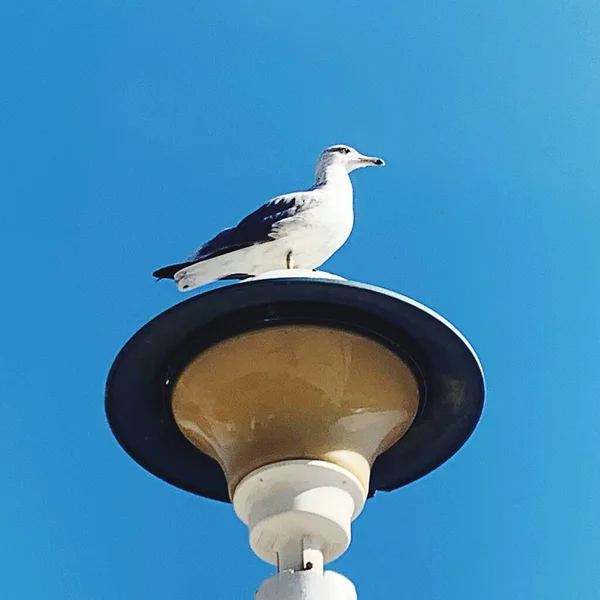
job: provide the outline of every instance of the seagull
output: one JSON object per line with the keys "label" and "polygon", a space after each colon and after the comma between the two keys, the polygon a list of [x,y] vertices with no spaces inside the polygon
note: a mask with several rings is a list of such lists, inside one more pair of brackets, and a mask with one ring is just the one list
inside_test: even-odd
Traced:
{"label": "seagull", "polygon": [[290,193],[273,198],[247,216],[236,226],[223,230],[192,254],[187,261],[158,269],[152,274],[159,279],[174,279],[180,291],[185,292],[218,280],[242,280],[270,271],[293,268],[315,270],[331,257],[347,241],[353,226],[353,191],[349,173],[361,167],[386,165],[381,158],[363,155],[348,145],[334,145],[323,151],[317,161],[315,184],[306,191]]}

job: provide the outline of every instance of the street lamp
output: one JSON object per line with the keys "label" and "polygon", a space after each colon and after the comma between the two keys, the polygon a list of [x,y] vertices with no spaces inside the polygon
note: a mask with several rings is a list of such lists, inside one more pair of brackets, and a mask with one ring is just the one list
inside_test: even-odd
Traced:
{"label": "street lamp", "polygon": [[340,556],[350,544],[351,524],[376,491],[390,491],[426,475],[451,457],[469,437],[480,418],[484,395],[483,373],[476,355],[464,337],[439,315],[413,300],[379,288],[345,280],[329,274],[296,270],[277,272],[195,296],[162,313],[134,335],[115,360],[106,385],[106,409],[110,426],[119,443],[140,465],[171,484],[204,497],[232,503],[236,514],[248,526],[251,548],[262,559],[277,566],[277,574],[266,581],[257,592],[256,600],[319,598],[350,600],[356,598],[354,587],[344,576],[323,569],[325,564]]}

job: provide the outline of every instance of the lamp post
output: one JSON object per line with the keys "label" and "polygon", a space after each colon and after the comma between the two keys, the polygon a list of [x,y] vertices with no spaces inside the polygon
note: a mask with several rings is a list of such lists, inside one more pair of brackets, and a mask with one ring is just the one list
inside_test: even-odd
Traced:
{"label": "lamp post", "polygon": [[106,385],[106,409],[110,426],[119,443],[140,465],[171,484],[196,494],[232,504],[237,515],[248,527],[251,548],[260,558],[276,566],[278,572],[260,586],[255,600],[304,599],[355,600],[355,586],[344,577],[323,567],[342,554],[351,542],[351,523],[376,491],[390,491],[426,475],[451,457],[469,437],[480,418],[484,395],[483,373],[476,355],[464,337],[439,315],[413,300],[379,288],[345,280],[329,274],[298,271],[277,272],[195,296],[162,313],[136,333],[116,357]]}

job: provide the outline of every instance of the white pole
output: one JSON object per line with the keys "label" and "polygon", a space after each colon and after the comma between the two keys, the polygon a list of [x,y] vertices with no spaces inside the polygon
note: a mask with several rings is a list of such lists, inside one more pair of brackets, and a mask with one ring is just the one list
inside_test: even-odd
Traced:
{"label": "white pole", "polygon": [[357,600],[357,594],[354,586],[346,577],[331,571],[319,572],[313,569],[304,571],[283,571],[266,580],[256,592],[255,600]]}

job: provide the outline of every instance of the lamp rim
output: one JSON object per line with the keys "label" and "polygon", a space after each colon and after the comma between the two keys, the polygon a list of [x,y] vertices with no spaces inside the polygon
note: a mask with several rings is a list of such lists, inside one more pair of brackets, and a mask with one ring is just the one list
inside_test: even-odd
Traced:
{"label": "lamp rim", "polygon": [[[173,381],[173,354],[216,321],[229,318],[236,313],[245,319],[253,313],[264,327],[282,318],[295,316],[307,324],[318,325],[323,322],[323,309],[348,316],[353,327],[372,329],[367,338],[378,333],[378,341],[387,336],[414,361],[423,378],[424,391],[419,414],[403,437],[376,459],[372,469],[370,497],[378,490],[392,490],[412,482],[434,470],[455,454],[471,435],[481,415],[485,390],[485,384],[480,362],[471,346],[458,330],[435,312],[410,298],[370,285],[347,281],[293,278],[289,279],[264,279],[225,286],[193,297],[172,307],[142,327],[124,346],[114,361],[107,381],[105,403],[109,426],[120,445],[144,468],[173,485],[202,496],[226,502],[230,501],[223,472],[217,462],[197,449],[181,432],[174,420],[169,394],[165,394],[165,381]],[[457,384],[448,389],[448,382]]]}

